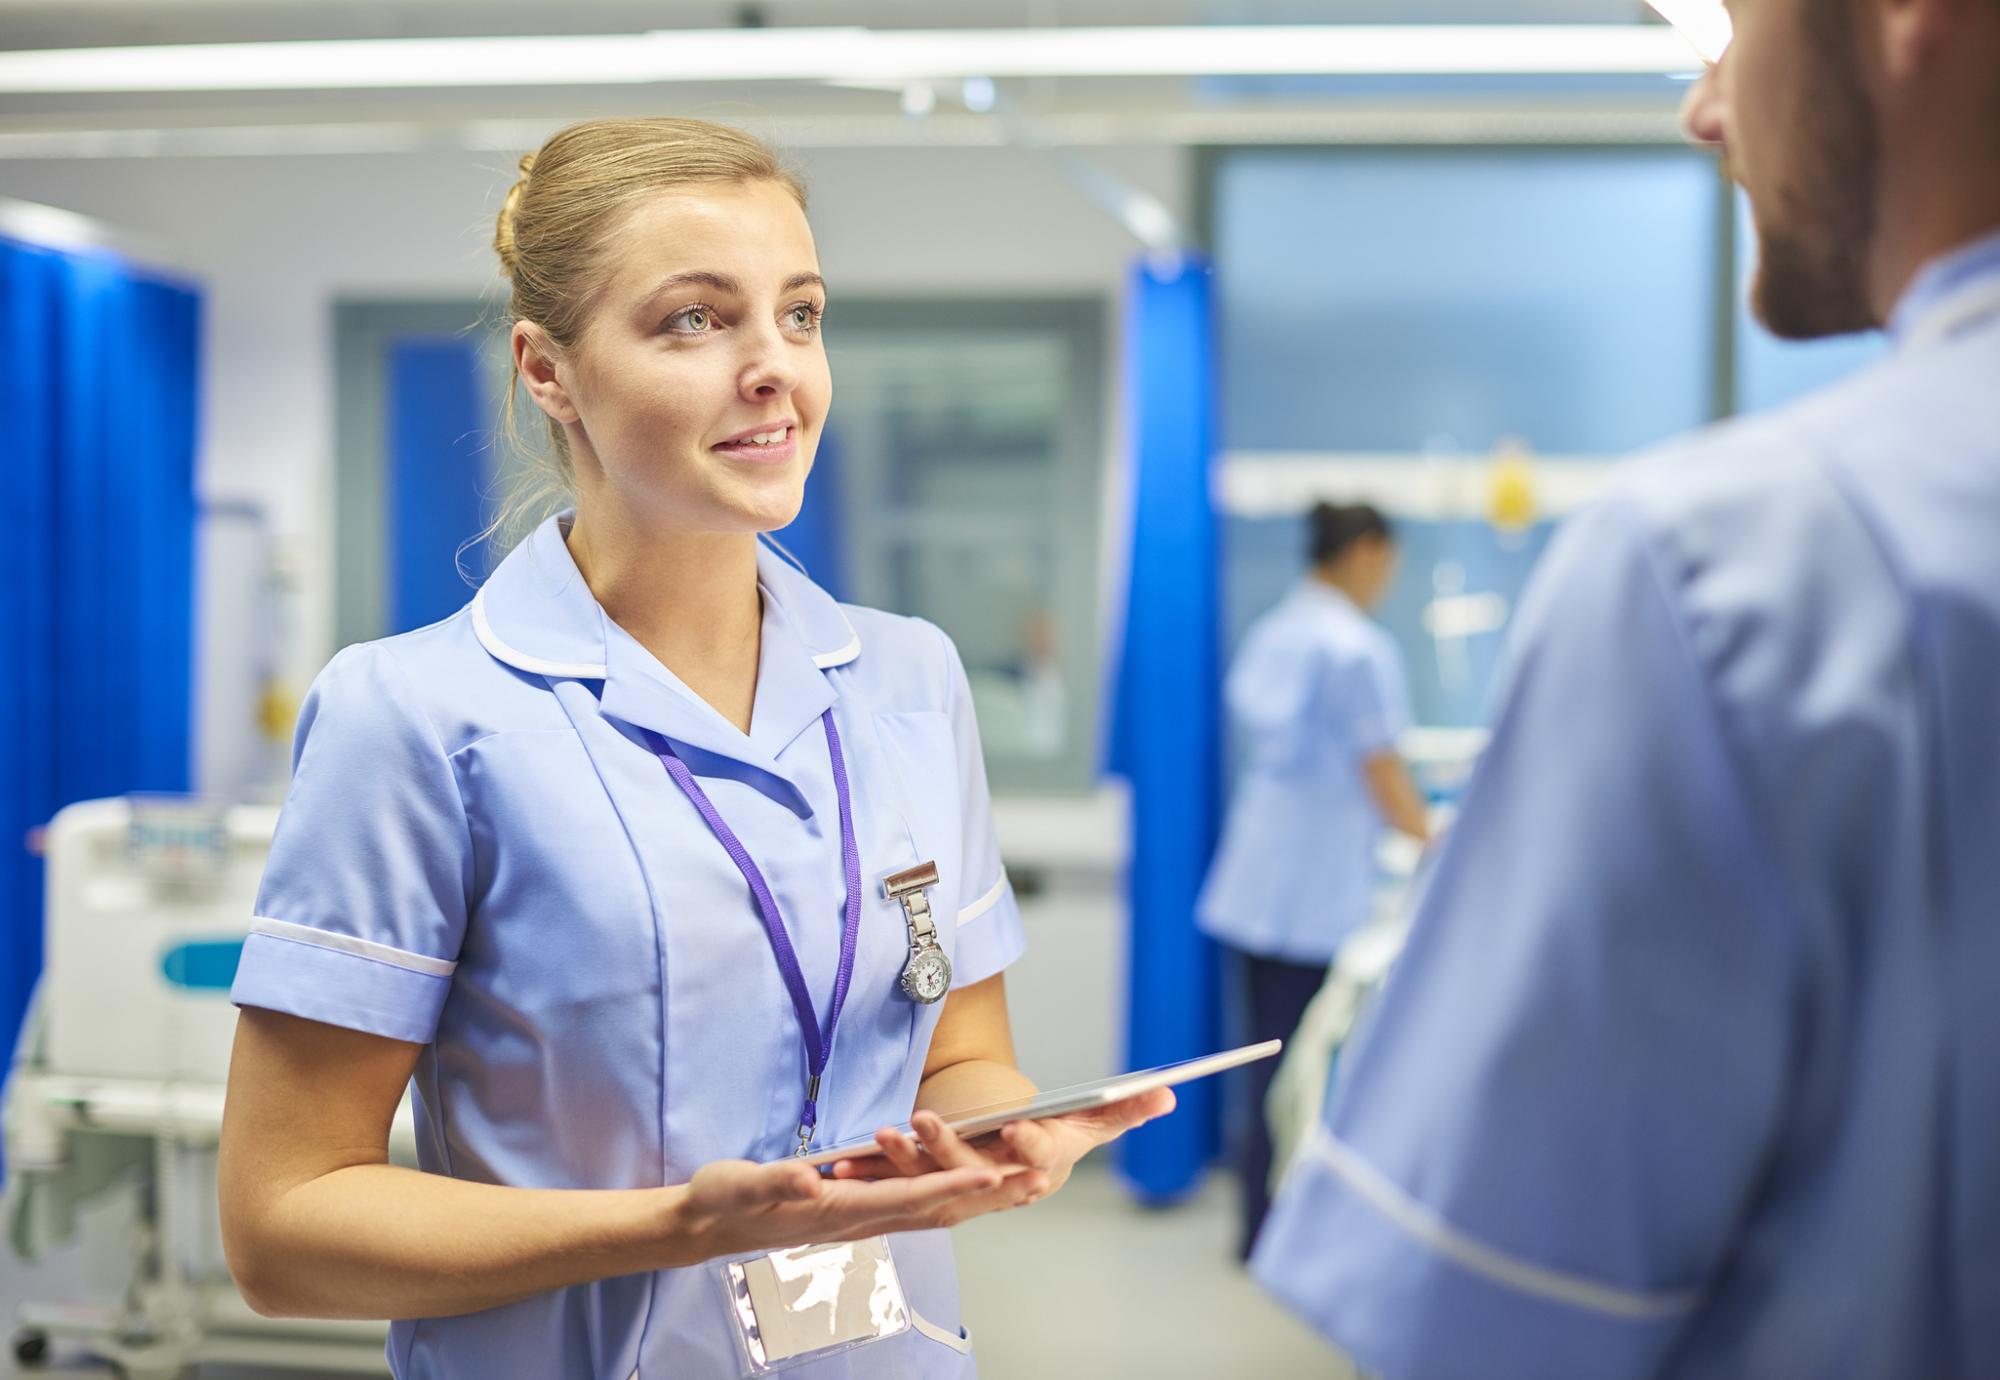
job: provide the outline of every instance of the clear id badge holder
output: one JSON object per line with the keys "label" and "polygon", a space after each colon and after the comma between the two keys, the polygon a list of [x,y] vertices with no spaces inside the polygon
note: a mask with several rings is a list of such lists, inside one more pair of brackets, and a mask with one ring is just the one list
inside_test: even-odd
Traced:
{"label": "clear id badge holder", "polygon": [[746,1378],[767,1375],[894,1337],[912,1329],[911,1314],[886,1236],[833,1245],[798,1247],[725,1264],[719,1270]]}

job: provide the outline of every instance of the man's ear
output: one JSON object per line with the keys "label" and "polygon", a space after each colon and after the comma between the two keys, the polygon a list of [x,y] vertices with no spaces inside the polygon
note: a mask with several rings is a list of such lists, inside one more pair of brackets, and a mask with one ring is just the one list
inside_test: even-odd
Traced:
{"label": "man's ear", "polygon": [[549,416],[559,423],[574,423],[580,416],[564,383],[562,353],[539,327],[533,323],[524,321],[515,324],[509,341],[518,375],[533,401]]}
{"label": "man's ear", "polygon": [[1864,0],[1864,22],[1874,23],[1882,74],[1893,87],[1906,87],[1932,79],[1942,56],[1967,27],[1973,7],[1991,0]]}

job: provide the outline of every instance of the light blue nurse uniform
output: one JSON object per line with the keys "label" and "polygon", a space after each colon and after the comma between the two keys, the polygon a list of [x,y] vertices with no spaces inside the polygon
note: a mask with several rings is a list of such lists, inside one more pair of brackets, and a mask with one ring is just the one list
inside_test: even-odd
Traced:
{"label": "light blue nurse uniform", "polygon": [[1310,577],[1250,627],[1224,687],[1232,722],[1240,736],[1243,762],[1218,850],[1196,907],[1201,930],[1243,952],[1298,964],[1326,965],[1348,933],[1367,921],[1376,877],[1375,851],[1385,824],[1366,787],[1362,766],[1369,757],[1392,748],[1412,719],[1401,656],[1391,636],[1341,591]]}
{"label": "light blue nurse uniform", "polygon": [[1565,525],[1520,615],[1491,742],[1425,884],[1410,943],[1345,1069],[1322,1126],[1283,1188],[1254,1267],[1269,1288],[1385,1380],[1600,1380],[1660,1375],[1698,1380],[1962,1380],[2000,1376],[2000,544],[2000,235],[1930,266],[1894,313],[1895,351],[1880,365],[1797,406],[1716,428],[1637,465],[1595,509]]}
{"label": "light blue nurse uniform", "polygon": [[[835,984],[846,892],[838,811],[821,713],[833,709],[850,778],[865,897],[854,974],[821,1092],[819,1146],[859,1138],[909,1117],[940,1005],[917,1005],[898,986],[910,946],[904,915],[880,890],[883,876],[934,859],[942,877],[932,902],[959,987],[994,976],[1023,952],[1023,927],[999,857],[967,681],[950,639],[928,623],[840,604],[761,545],[762,642],[751,729],[747,736],[693,694],[596,604],[552,518],[506,558],[467,607],[440,624],[340,652],[314,683],[299,724],[294,773],[233,992],[233,1001],[424,1045],[412,1080],[422,1169],[470,1181],[537,1188],[625,1189],[677,1184],[717,1158],[778,1159],[793,1150],[806,1083],[801,1034],[763,923],[743,876],[645,741],[649,729],[670,741],[755,859],[778,902],[822,1022]],[[602,1280],[471,1315],[393,1323],[388,1358],[400,1380],[702,1379],[743,1374],[712,1266]],[[919,1329],[788,1373],[807,1380],[971,1377],[948,1236],[933,1231],[890,1238]]]}

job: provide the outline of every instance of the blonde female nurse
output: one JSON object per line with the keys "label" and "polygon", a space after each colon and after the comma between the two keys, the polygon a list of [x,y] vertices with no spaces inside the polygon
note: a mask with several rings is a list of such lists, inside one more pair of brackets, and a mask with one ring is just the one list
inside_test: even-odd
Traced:
{"label": "blonde female nurse", "polygon": [[[251,1304],[265,1314],[392,1319],[388,1360],[401,1378],[739,1377],[785,1363],[800,1378],[971,1376],[946,1225],[1046,1197],[1087,1151],[1172,1106],[1166,1093],[1085,1118],[1011,1126],[995,1143],[963,1144],[934,1115],[1030,1090],[1014,1065],[1002,972],[1023,950],[1023,928],[1000,863],[967,683],[951,641],[928,623],[838,604],[758,539],[793,520],[832,396],[819,325],[827,301],[800,188],[762,144],[735,130],[686,120],[595,121],[563,130],[527,160],[500,216],[495,248],[513,286],[511,346],[519,384],[544,414],[572,509],[544,521],[452,619],[339,654],[316,681],[299,723],[294,776],[232,996],[241,1013],[222,1139],[221,1199],[228,1260]],[[387,1127],[406,1085],[415,1097],[421,1171],[387,1163]],[[874,1133],[876,1159],[823,1177],[786,1157]],[[792,1277],[827,1298],[824,1335],[797,1337],[777,1301]]]}

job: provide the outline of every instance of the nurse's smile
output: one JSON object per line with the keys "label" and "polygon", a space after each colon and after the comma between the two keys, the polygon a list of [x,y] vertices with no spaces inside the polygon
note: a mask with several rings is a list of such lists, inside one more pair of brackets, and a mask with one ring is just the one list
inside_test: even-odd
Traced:
{"label": "nurse's smile", "polygon": [[779,464],[789,462],[797,456],[796,431],[790,420],[747,430],[710,448],[716,453],[754,464]]}

